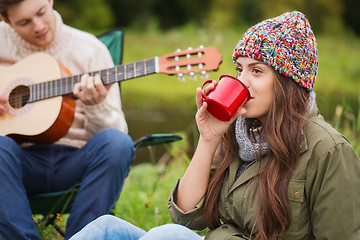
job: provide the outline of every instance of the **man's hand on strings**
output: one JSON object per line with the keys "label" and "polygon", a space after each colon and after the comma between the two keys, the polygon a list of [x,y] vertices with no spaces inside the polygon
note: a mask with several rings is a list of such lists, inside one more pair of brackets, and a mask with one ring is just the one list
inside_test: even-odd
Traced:
{"label": "man's hand on strings", "polygon": [[81,76],[81,79],[79,83],[75,84],[73,94],[74,92],[74,96],[81,100],[85,105],[95,105],[99,104],[103,102],[111,86],[112,85],[106,85],[106,86],[102,83],[99,73],[94,76],[89,76],[89,74],[85,74]]}

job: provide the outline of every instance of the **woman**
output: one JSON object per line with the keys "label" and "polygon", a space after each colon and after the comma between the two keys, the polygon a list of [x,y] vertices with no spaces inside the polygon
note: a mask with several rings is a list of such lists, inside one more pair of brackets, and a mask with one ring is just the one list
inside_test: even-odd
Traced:
{"label": "woman", "polygon": [[[173,221],[189,228],[176,225],[166,225],[152,229],[149,233],[141,232],[139,237],[131,238],[129,234],[119,235],[120,229],[128,223],[108,217],[104,217],[92,223],[123,239],[201,239],[200,236],[183,237],[178,231],[194,234],[188,228],[198,230],[210,228],[204,239],[253,239],[257,240],[272,239],[360,239],[360,161],[347,139],[326,123],[318,111],[313,90],[318,68],[318,59],[315,37],[307,20],[302,13],[294,11],[262,22],[252,27],[242,36],[233,53],[233,58],[237,71],[237,78],[247,86],[252,97],[229,122],[222,122],[214,118],[206,111],[207,105],[203,100],[199,88],[196,97],[198,109],[196,119],[200,135],[198,145],[188,169],[176,185],[170,196],[168,205]],[[210,84],[204,91],[208,91],[214,86]]]}

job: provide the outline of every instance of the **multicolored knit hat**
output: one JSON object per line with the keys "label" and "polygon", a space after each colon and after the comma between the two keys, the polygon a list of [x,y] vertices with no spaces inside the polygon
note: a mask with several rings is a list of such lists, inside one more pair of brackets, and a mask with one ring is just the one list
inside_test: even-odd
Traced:
{"label": "multicolored knit hat", "polygon": [[240,56],[245,56],[260,61],[264,62],[285,76],[293,78],[301,87],[312,90],[314,85],[318,69],[318,57],[316,41],[314,34],[308,21],[305,17],[303,13],[296,11],[285,13],[277,17],[263,21],[259,23],[247,30],[239,41],[233,52],[233,62]]}

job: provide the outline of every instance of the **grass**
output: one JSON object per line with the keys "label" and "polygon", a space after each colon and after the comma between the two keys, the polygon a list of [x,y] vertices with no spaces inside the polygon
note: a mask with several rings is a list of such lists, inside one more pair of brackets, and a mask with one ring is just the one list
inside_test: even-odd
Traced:
{"label": "grass", "polygon": [[351,35],[341,35],[339,36],[324,36],[318,37],[319,65],[319,72],[316,84],[315,85],[315,91],[318,96],[318,101],[319,107],[325,117],[329,119],[333,117],[337,106],[344,103],[350,106],[354,112],[358,112],[360,108],[358,100],[358,96],[360,93],[360,69],[358,65],[360,61],[360,55],[355,53],[360,51],[360,40]]}
{"label": "grass", "polygon": [[[154,130],[151,124],[146,125],[156,113],[171,112],[182,121],[189,121],[184,128],[175,130],[180,132],[185,140],[163,146],[167,149],[161,159],[155,162],[150,161],[133,166],[126,181],[121,195],[114,209],[115,215],[128,221],[146,230],[158,225],[171,222],[166,205],[169,194],[177,179],[181,177],[186,168],[197,138],[197,132],[193,122],[182,116],[187,113],[192,119],[196,109],[194,97],[196,87],[200,86],[203,80],[193,81],[194,80],[178,81],[176,77],[163,74],[156,74],[127,81],[122,84],[122,92],[123,106],[131,130],[138,128],[131,125],[137,118],[146,116],[147,122],[143,123],[141,127],[150,132]],[[319,72],[315,89],[320,110],[327,120],[348,138],[358,154],[360,155],[360,115],[359,111],[360,101],[359,93],[360,85],[360,69],[357,65],[360,61],[360,55],[355,53],[360,51],[360,39],[348,35],[343,36],[317,36],[320,59]],[[217,31],[195,28],[191,26],[186,26],[181,29],[163,33],[155,30],[146,32],[135,32],[131,30],[125,30],[124,64],[174,52],[177,48],[186,49],[190,46],[194,48],[202,44],[206,46],[216,46],[223,57],[223,61],[218,71],[209,73],[209,79],[217,80],[221,74],[236,74],[231,59],[232,50],[244,30],[229,30]],[[45,239],[62,239],[50,227],[41,227],[39,231]],[[60,223],[63,227],[67,218],[66,214]],[[131,117],[134,110],[142,114]]]}
{"label": "grass", "polygon": [[[186,136],[181,133],[177,133],[183,136],[183,140],[164,145],[167,149],[166,153],[159,159],[149,158],[153,160],[151,161],[133,166],[125,183],[120,197],[115,206],[114,213],[115,215],[147,230],[155,226],[171,222],[170,216],[167,214],[166,201],[169,195],[169,189],[172,189],[177,179],[181,177],[185,171],[189,160],[186,154],[187,145]],[[146,147],[150,156],[152,153],[152,147]]]}

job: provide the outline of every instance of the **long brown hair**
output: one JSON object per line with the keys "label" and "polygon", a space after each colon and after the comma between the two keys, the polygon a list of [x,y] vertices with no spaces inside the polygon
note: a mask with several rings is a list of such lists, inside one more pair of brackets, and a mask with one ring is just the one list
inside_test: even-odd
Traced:
{"label": "long brown hair", "polygon": [[[301,133],[308,110],[309,100],[309,92],[305,89],[298,86],[292,79],[277,73],[274,83],[274,98],[268,114],[266,122],[262,125],[262,131],[266,139],[270,150],[266,157],[264,164],[263,170],[259,172],[256,178],[259,184],[259,191],[258,196],[259,206],[255,223],[259,233],[253,238],[256,240],[279,240],[288,229],[291,223],[291,214],[287,194],[289,181],[300,154]],[[214,229],[220,226],[220,222],[218,208],[218,204],[221,187],[228,168],[237,153],[238,143],[237,145],[234,132],[235,126],[234,122],[225,135],[219,147],[221,152],[217,157],[221,158],[221,163],[212,176],[205,197],[204,219],[206,224],[210,229]]]}

